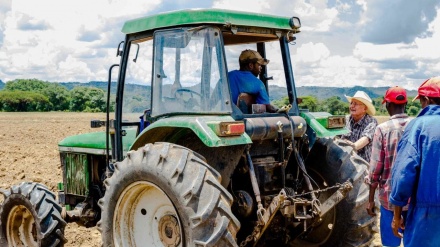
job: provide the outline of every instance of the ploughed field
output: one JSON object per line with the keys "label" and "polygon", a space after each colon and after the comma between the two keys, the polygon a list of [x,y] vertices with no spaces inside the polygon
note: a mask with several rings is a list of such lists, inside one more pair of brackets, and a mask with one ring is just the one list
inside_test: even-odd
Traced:
{"label": "ploughed field", "polygon": [[[53,192],[57,192],[57,183],[62,181],[62,172],[60,168],[60,161],[57,143],[65,137],[72,135],[94,131],[105,131],[105,128],[94,129],[90,128],[90,119],[97,119],[105,120],[105,114],[101,113],[73,113],[61,112],[39,113],[10,113],[0,112],[0,188],[9,188],[11,185],[18,184],[24,181],[32,181],[41,183],[47,186]],[[90,246],[101,246],[101,236],[96,227],[90,228],[79,227],[76,223],[66,225],[65,236],[68,240],[67,247]],[[3,198],[0,194],[0,202]]]}
{"label": "ploughed field", "polygon": [[[60,112],[38,113],[10,113],[0,112],[0,188],[9,188],[11,185],[18,184],[24,181],[33,181],[46,185],[51,191],[56,192],[57,188],[57,183],[62,181],[62,175],[60,164],[59,154],[57,145],[59,141],[68,136],[95,131],[104,131],[105,128],[92,129],[90,126],[90,120],[95,119],[105,120],[105,114],[101,113],[76,113]],[[74,223],[66,225],[65,236],[68,240],[67,247],[90,246],[101,246],[102,243],[100,234],[96,227],[88,228],[80,227]],[[374,242],[374,246],[380,246],[380,235],[376,234],[377,238]],[[388,117],[378,117],[379,122],[385,121]],[[0,203],[4,200],[0,195]]]}

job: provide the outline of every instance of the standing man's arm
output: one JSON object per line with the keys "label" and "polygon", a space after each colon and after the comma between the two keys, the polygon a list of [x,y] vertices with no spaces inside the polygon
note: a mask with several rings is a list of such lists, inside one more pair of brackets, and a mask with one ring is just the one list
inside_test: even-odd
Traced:
{"label": "standing man's arm", "polygon": [[376,213],[374,212],[375,204],[375,192],[377,188],[384,169],[384,162],[385,156],[382,133],[380,128],[378,127],[375,131],[373,140],[372,145],[372,151],[370,161],[370,173],[369,178],[370,182],[369,201],[367,211],[370,216],[376,216]]}
{"label": "standing man's arm", "polygon": [[354,142],[352,146],[355,151],[362,149],[364,147],[369,144],[370,140],[368,137],[364,136],[362,137],[358,140],[355,142]]}
{"label": "standing man's arm", "polygon": [[[391,227],[395,236],[402,237],[402,234],[398,232],[399,227],[404,229],[404,223],[401,215],[402,209],[408,202],[416,186],[416,182],[420,168],[419,160],[422,158],[412,144],[412,142],[408,142],[408,139],[416,139],[419,137],[411,131],[405,131],[399,143],[397,151],[397,155],[392,168],[391,185],[390,201],[394,206],[394,214]],[[410,129],[413,130],[417,130],[417,126]]]}
{"label": "standing man's arm", "polygon": [[401,216],[402,211],[402,207],[400,206],[394,206],[394,212],[393,219],[391,225],[393,232],[393,233],[396,237],[403,238],[403,234],[398,231],[398,230],[400,227],[403,231],[404,229],[404,221],[402,215]]}
{"label": "standing man's arm", "polygon": [[372,182],[370,185],[369,202],[367,207],[367,211],[370,216],[375,216],[377,215],[375,211],[374,213],[375,204],[374,200],[376,188],[378,187],[378,182]]}
{"label": "standing man's arm", "polygon": [[362,132],[362,137],[355,142],[353,143],[351,143],[351,145],[355,150],[356,151],[361,149],[368,145],[373,139],[374,134],[377,126],[377,122],[374,118],[370,116],[370,118],[372,118],[370,123],[366,126]]}

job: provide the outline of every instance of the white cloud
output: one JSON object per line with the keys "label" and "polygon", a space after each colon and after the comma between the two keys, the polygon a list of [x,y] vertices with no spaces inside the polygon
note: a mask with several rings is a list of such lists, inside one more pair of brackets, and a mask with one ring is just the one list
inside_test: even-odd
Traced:
{"label": "white cloud", "polygon": [[440,3],[438,0],[427,0],[423,1],[403,0],[386,1],[378,0],[370,0],[368,3],[368,7],[364,14],[365,25],[362,29],[362,41],[380,44],[401,43],[399,42],[409,43],[413,42],[415,38],[430,35],[426,32],[430,22],[436,17]]}
{"label": "white cloud", "polygon": [[[3,44],[0,48],[0,78],[4,81],[20,78],[36,78],[44,80],[52,78],[56,81],[72,81],[106,80],[106,74],[105,69],[91,73],[90,69],[96,61],[91,60],[79,61],[86,54],[108,54],[97,51],[110,49],[105,45],[100,48],[100,44],[106,44],[106,40],[113,39],[108,35],[118,35],[117,40],[123,40],[123,35],[120,31],[123,26],[107,26],[108,23],[114,24],[116,19],[128,20],[145,14],[159,4],[160,0],[146,1],[132,1],[128,5],[126,1],[118,0],[111,1],[103,0],[90,1],[84,0],[71,1],[41,0],[37,1],[13,0],[10,11],[5,15],[3,38]],[[106,56],[103,62],[108,65],[118,61],[113,52],[112,56]],[[112,48],[114,53],[118,43],[114,43]],[[52,70],[52,68],[61,68],[61,71]]]}
{"label": "white cloud", "polygon": [[93,80],[92,76],[95,76],[93,72],[89,70],[89,69],[86,63],[75,58],[68,54],[67,58],[60,62],[58,67],[60,72],[62,70],[65,77],[65,81],[74,81],[78,74],[82,74],[82,77],[88,79],[88,80],[92,79]]}
{"label": "white cloud", "polygon": [[271,5],[268,1],[262,0],[239,0],[241,1],[233,0],[220,0],[216,1],[213,1],[213,8],[227,9],[241,11],[245,10],[249,12],[255,12],[260,13],[266,10],[271,7],[269,6]]}
{"label": "white cloud", "polygon": [[[18,78],[35,78],[54,81],[74,81],[107,80],[108,66],[120,60],[115,56],[117,44],[124,38],[121,30],[123,21],[163,11],[173,10],[177,8],[211,7],[263,13],[286,16],[300,16],[303,27],[297,37],[296,45],[291,47],[295,79],[299,85],[348,86],[360,85],[381,86],[398,83],[415,89],[426,77],[440,75],[440,50],[436,48],[440,42],[440,24],[439,9],[431,6],[438,6],[438,0],[427,0],[422,3],[406,0],[398,0],[398,3],[409,3],[393,13],[384,11],[395,4],[389,1],[341,0],[330,1],[324,0],[274,0],[270,1],[258,0],[213,0],[209,1],[133,0],[128,3],[122,0],[83,0],[69,1],[47,0],[30,1],[26,0],[0,0],[0,79],[6,81]],[[388,32],[401,23],[409,23],[419,16],[421,21],[418,25],[408,26],[413,32],[397,32],[395,42],[384,42],[385,37],[391,37]],[[281,76],[282,70],[279,62],[273,59],[272,67],[274,75]],[[402,12],[414,19],[403,18]]]}
{"label": "white cloud", "polygon": [[328,31],[338,13],[336,8],[327,8],[327,0],[318,0],[304,1],[306,0],[294,1],[278,0],[274,1],[252,0],[243,0],[239,1],[235,0],[219,0],[213,2],[213,7],[218,8],[254,12],[262,13],[285,16],[300,16],[303,21],[303,30],[305,31],[313,29],[315,31]]}
{"label": "white cloud", "polygon": [[298,62],[311,63],[318,62],[323,59],[328,58],[330,54],[330,52],[326,46],[322,43],[320,43],[314,44],[310,42],[300,46],[298,49]]}

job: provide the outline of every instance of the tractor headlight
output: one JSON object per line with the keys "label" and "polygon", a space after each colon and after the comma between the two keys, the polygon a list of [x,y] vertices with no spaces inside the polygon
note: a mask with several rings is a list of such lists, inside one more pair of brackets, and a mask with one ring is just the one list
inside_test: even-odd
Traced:
{"label": "tractor headlight", "polygon": [[301,27],[301,22],[299,18],[297,17],[293,17],[291,18],[289,23],[292,29],[297,29]]}

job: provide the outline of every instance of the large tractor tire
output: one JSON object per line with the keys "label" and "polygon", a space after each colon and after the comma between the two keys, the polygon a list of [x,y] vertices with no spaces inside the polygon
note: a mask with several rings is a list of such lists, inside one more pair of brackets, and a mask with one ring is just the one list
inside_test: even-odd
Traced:
{"label": "large tractor tire", "polygon": [[236,246],[236,234],[240,226],[239,222],[231,212],[232,197],[220,183],[220,175],[204,162],[204,158],[184,147],[168,143],[147,144],[136,151],[130,151],[124,161],[115,164],[115,170],[113,175],[105,181],[106,191],[104,196],[99,202],[102,212],[98,226],[102,234],[103,246],[146,246],[150,247],[175,246]]}
{"label": "large tractor tire", "polygon": [[37,183],[28,182],[24,182],[19,185],[12,186],[10,189],[1,191],[4,197],[4,201],[0,210],[0,246],[8,246],[12,247],[21,246],[31,247],[42,246],[63,246],[67,241],[64,236],[64,231],[66,223],[61,216],[62,207],[56,202],[54,194],[45,186]]}
{"label": "large tractor tire", "polygon": [[[321,222],[315,224],[311,230],[302,240],[301,246],[348,246],[352,247],[356,246],[369,246],[373,239],[374,232],[373,227],[376,221],[376,217],[369,216],[366,211],[369,193],[369,187],[364,181],[365,177],[368,173],[369,165],[365,160],[359,157],[347,143],[339,139],[322,138],[316,141],[306,161],[306,166],[310,175],[318,184],[320,189],[342,183],[348,180],[352,180],[353,188],[348,194],[349,195],[324,216]],[[335,189],[319,193],[319,200],[322,202],[332,194]],[[313,184],[314,189],[317,185]]]}

